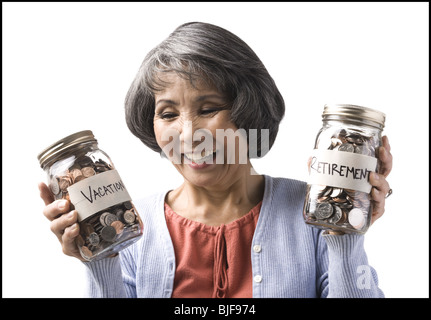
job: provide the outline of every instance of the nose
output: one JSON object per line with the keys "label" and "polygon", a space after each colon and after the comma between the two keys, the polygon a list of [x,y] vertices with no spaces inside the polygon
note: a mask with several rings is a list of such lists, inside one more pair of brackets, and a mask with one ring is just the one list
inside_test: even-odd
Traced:
{"label": "nose", "polygon": [[181,128],[180,137],[180,142],[182,146],[182,151],[183,153],[188,152],[192,152],[193,148],[193,124],[191,120],[185,120]]}

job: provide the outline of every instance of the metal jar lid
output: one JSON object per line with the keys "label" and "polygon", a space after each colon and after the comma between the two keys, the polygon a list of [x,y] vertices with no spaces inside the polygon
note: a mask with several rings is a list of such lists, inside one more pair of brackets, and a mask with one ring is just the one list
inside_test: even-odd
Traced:
{"label": "metal jar lid", "polygon": [[369,108],[355,105],[343,104],[334,104],[332,105],[325,105],[324,110],[322,116],[323,120],[332,120],[349,121],[361,124],[369,125],[377,128],[381,130],[384,128],[386,115],[379,111]]}
{"label": "metal jar lid", "polygon": [[38,154],[37,158],[39,161],[42,168],[43,168],[57,158],[61,154],[68,150],[76,147],[80,144],[90,142],[97,142],[91,130],[87,130],[83,131],[77,132],[66,137],[54,143],[48,147]]}

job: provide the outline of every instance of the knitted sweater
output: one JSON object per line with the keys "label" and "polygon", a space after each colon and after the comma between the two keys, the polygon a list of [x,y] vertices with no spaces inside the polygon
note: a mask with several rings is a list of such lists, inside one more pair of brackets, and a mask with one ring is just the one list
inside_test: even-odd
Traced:
{"label": "knitted sweater", "polygon": [[[263,201],[252,243],[251,252],[253,283],[253,297],[298,298],[325,297],[384,297],[383,293],[378,287],[378,281],[376,271],[369,266],[363,244],[365,236],[352,234],[338,235],[330,235],[319,229],[314,228],[305,224],[302,212],[306,190],[306,183],[295,180],[265,176],[265,188]],[[132,245],[121,251],[118,256],[97,261],[84,262],[88,277],[88,296],[93,297],[171,297],[175,273],[175,255],[164,213],[165,192],[133,202],[144,224],[144,230],[142,238]]]}

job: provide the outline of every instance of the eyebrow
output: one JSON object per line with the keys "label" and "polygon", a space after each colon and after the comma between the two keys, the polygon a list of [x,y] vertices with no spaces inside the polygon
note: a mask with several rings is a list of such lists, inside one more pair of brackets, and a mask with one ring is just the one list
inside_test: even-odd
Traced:
{"label": "eyebrow", "polygon": [[197,97],[196,102],[198,102],[208,99],[216,98],[221,100],[225,100],[226,99],[222,96],[218,94],[208,94],[210,95],[205,95]]}
{"label": "eyebrow", "polygon": [[168,104],[178,105],[178,103],[172,100],[168,99],[162,99],[158,101],[155,103],[155,107],[156,106],[160,103],[165,102],[170,103]]}
{"label": "eyebrow", "polygon": [[[198,96],[195,100],[195,102],[200,102],[205,100],[215,98],[220,100],[224,100],[226,99],[222,96],[218,94],[210,94],[206,95]],[[162,99],[158,101],[157,101],[155,105],[156,106],[160,103],[164,102],[175,105],[178,105],[178,102],[176,102],[170,99]]]}

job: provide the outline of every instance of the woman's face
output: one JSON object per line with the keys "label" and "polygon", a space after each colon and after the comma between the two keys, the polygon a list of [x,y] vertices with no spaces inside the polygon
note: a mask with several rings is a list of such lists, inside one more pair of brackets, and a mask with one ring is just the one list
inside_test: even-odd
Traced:
{"label": "woman's face", "polygon": [[[168,82],[167,86],[161,91],[155,93],[155,106],[154,129],[157,142],[165,153],[185,179],[197,186],[207,187],[219,185],[223,185],[233,178],[240,167],[239,155],[238,150],[241,139],[230,140],[219,133],[230,133],[237,132],[237,127],[230,121],[230,112],[227,98],[214,87],[201,82],[192,85],[189,81],[180,77],[175,73],[166,73],[161,76],[162,80]],[[231,153],[227,153],[229,148],[235,148],[234,160]]]}

